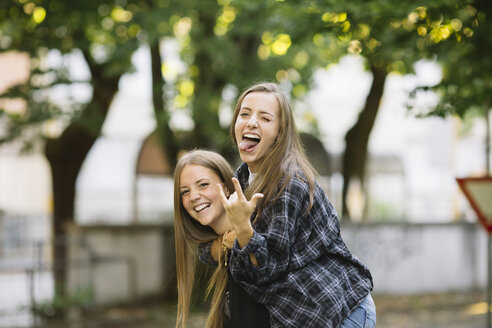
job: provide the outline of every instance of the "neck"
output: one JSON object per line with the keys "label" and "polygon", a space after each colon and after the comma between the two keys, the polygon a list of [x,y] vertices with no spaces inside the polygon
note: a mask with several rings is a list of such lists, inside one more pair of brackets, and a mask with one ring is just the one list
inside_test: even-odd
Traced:
{"label": "neck", "polygon": [[250,173],[251,174],[255,174],[256,172],[257,167],[250,164],[246,164],[248,165],[248,169]]}

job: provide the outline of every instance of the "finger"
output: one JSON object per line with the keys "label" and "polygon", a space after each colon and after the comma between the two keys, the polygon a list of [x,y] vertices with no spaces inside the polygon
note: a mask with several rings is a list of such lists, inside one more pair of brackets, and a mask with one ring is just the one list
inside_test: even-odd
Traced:
{"label": "finger", "polygon": [[245,199],[245,197],[242,190],[241,186],[237,178],[233,177],[232,180],[233,183],[238,197],[238,199]]}
{"label": "finger", "polygon": [[231,201],[236,200],[237,200],[237,194],[235,191],[234,193],[230,195],[228,199]]}
{"label": "finger", "polygon": [[264,196],[264,195],[260,193],[257,193],[253,195],[251,199],[250,204],[253,208],[256,208],[256,206],[259,200],[263,198]]}
{"label": "finger", "polygon": [[224,192],[222,185],[220,183],[218,184],[217,185],[219,189],[219,195],[221,196],[219,196],[221,200],[224,207],[226,206],[228,200]]}

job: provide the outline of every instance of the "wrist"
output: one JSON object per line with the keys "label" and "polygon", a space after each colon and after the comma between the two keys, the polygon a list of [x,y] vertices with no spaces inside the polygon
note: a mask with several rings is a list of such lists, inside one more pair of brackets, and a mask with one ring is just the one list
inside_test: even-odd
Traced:
{"label": "wrist", "polygon": [[246,221],[246,222],[239,224],[233,224],[233,228],[237,236],[249,233],[253,231],[253,229],[250,221]]}
{"label": "wrist", "polygon": [[251,225],[240,228],[235,228],[236,230],[236,239],[241,249],[247,244],[248,244],[253,235],[254,231]]}

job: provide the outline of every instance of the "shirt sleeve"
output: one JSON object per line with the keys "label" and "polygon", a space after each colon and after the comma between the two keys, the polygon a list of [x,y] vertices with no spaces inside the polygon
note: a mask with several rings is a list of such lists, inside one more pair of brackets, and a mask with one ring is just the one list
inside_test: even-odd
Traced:
{"label": "shirt sleeve", "polygon": [[[339,223],[336,213],[326,197],[320,186],[316,184],[312,208],[308,212],[309,198],[309,188],[307,183],[297,178],[293,178],[278,199],[265,210],[255,226],[251,240],[241,249],[236,240],[231,253],[230,268],[232,274],[236,280],[249,284],[260,285],[272,283],[278,280],[279,276],[295,271],[305,266],[310,262],[322,256],[337,237],[339,230]],[[258,265],[253,265],[248,257],[250,253],[256,257]]]}
{"label": "shirt sleeve", "polygon": [[[253,235],[248,244],[246,244],[242,250],[236,240],[231,252],[230,267],[231,273],[236,280],[251,284],[259,285],[266,284],[276,280],[278,276],[289,270],[292,255],[290,250],[292,245],[295,241],[296,230],[298,220],[302,217],[302,213],[306,211],[309,194],[307,190],[302,190],[304,186],[300,184],[289,184],[277,200],[268,206],[263,212],[257,223],[254,227]],[[250,260],[249,255],[251,252],[256,258],[258,265],[253,265]]]}
{"label": "shirt sleeve", "polygon": [[211,251],[213,240],[208,242],[199,244],[197,249],[198,259],[203,263],[212,266],[216,266],[219,264],[213,258],[211,254]]}

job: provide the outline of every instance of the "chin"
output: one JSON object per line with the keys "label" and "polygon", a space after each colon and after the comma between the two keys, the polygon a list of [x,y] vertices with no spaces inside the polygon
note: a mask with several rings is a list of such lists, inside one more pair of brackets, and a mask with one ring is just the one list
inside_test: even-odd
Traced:
{"label": "chin", "polygon": [[256,155],[251,153],[246,153],[242,152],[244,153],[240,153],[241,160],[246,163],[251,163],[255,161],[256,159]]}
{"label": "chin", "polygon": [[200,221],[200,224],[203,226],[210,226],[211,222],[207,220],[203,221],[204,220]]}

